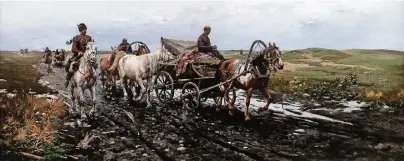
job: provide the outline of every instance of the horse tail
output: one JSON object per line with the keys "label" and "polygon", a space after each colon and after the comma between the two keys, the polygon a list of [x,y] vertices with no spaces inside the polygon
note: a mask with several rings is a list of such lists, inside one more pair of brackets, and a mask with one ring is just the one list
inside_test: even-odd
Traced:
{"label": "horse tail", "polygon": [[221,70],[221,67],[223,63],[224,62],[227,60],[221,60],[215,73],[215,79],[216,83],[220,83],[221,81],[221,72],[220,74]]}

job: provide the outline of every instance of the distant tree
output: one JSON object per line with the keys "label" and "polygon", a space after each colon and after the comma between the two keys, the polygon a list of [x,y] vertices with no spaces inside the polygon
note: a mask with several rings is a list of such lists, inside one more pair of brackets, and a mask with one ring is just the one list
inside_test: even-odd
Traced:
{"label": "distant tree", "polygon": [[24,54],[24,50],[22,49],[20,49],[20,54]]}
{"label": "distant tree", "polygon": [[25,48],[24,53],[28,53],[28,48]]}

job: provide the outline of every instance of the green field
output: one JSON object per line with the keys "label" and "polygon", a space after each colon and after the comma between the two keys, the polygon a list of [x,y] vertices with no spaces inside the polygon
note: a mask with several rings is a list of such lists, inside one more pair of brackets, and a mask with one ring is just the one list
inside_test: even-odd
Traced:
{"label": "green field", "polygon": [[[290,80],[294,79],[301,80],[314,80],[318,81],[331,80],[338,78],[344,78],[344,76],[351,72],[356,73],[359,80],[359,84],[362,88],[378,90],[387,92],[404,88],[404,51],[382,50],[365,50],[359,49],[341,50],[337,50],[318,48],[309,48],[307,49],[283,51],[282,57],[285,62],[285,70],[279,73],[277,77],[282,77],[282,79]],[[237,52],[225,52],[225,57],[230,58],[245,58],[247,52],[243,52],[246,54],[241,55]]]}

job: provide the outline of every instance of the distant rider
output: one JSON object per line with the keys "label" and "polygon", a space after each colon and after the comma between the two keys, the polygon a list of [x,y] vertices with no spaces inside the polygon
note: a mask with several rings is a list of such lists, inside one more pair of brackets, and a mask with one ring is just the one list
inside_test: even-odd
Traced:
{"label": "distant rider", "polygon": [[203,30],[204,30],[204,33],[200,35],[197,42],[198,48],[198,52],[204,53],[213,57],[216,57],[222,60],[225,58],[217,51],[217,46],[215,45],[212,46],[210,40],[211,39],[207,36],[210,34],[211,30],[212,29],[208,26],[205,26]]}
{"label": "distant rider", "polygon": [[[92,41],[92,37],[88,35],[86,35],[87,28],[85,24],[84,23],[80,23],[78,26],[78,27],[80,34],[75,36],[72,40],[72,47],[71,52],[72,50],[73,55],[68,61],[65,67],[65,71],[67,72],[65,85],[66,89],[69,84],[69,82],[75,71],[78,69],[79,65],[79,61],[78,61],[83,55],[86,49],[86,46],[88,42]],[[71,68],[72,66],[72,70]]]}
{"label": "distant rider", "polygon": [[44,51],[45,55],[43,55],[42,59],[45,59],[46,56],[51,56],[52,51],[47,47],[43,50],[46,50]]}
{"label": "distant rider", "polygon": [[132,53],[132,48],[130,44],[128,43],[126,38],[123,38],[123,39],[119,46],[118,47],[119,51],[125,51],[127,53]]}

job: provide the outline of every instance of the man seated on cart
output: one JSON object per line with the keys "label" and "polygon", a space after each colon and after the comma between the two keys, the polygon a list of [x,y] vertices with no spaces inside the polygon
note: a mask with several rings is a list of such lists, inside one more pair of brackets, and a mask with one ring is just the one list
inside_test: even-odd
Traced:
{"label": "man seated on cart", "polygon": [[124,51],[128,53],[132,53],[132,48],[130,44],[128,43],[126,38],[123,38],[123,39],[119,46],[118,47],[119,51]]}
{"label": "man seated on cart", "polygon": [[199,36],[197,43],[198,47],[198,51],[199,53],[203,53],[213,57],[217,58],[221,60],[224,60],[224,58],[217,50],[217,46],[215,45],[212,46],[210,40],[211,39],[207,36],[210,34],[211,30],[212,29],[208,26],[205,26],[203,30],[204,30],[204,33]]}
{"label": "man seated on cart", "polygon": [[210,26],[206,26],[203,28],[204,32],[199,37],[197,41],[198,51],[194,51],[190,53],[185,54],[179,61],[178,64],[176,74],[178,76],[182,73],[182,69],[186,61],[195,59],[200,58],[206,58],[224,60],[224,58],[217,50],[217,46],[215,45],[212,46],[210,40],[211,39],[207,36],[210,34],[211,30]]}

